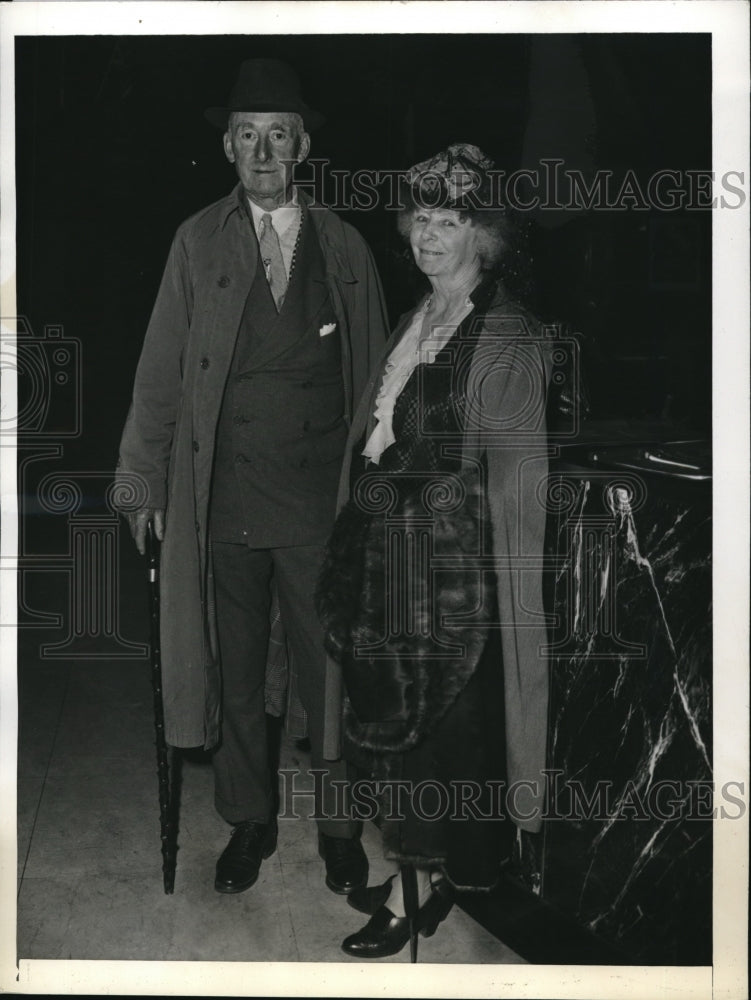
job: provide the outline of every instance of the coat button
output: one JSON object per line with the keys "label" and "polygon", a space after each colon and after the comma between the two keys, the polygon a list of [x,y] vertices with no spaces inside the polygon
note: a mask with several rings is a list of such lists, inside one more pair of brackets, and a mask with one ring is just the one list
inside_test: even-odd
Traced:
{"label": "coat button", "polygon": [[312,382],[310,381],[304,381],[302,384],[302,388],[306,389],[310,389],[312,386]]}
{"label": "coat button", "polygon": [[209,358],[205,357],[201,360],[200,365],[200,367],[204,370],[208,369],[210,364]]}
{"label": "coat button", "polygon": [[307,457],[303,457],[300,462],[300,468],[305,469],[308,467],[308,461]]}
{"label": "coat button", "polygon": [[310,428],[310,420],[305,420],[303,424],[303,430],[307,432]]}
{"label": "coat button", "polygon": [[194,452],[198,452],[199,450],[199,444],[195,439],[193,442],[193,448]]}
{"label": "coat button", "polygon": [[218,279],[217,284],[222,288],[226,288],[230,283],[230,279],[227,275],[223,275]]}
{"label": "coat button", "polygon": [[237,415],[233,417],[233,423],[236,425],[240,425],[244,422],[242,417],[238,415]]}

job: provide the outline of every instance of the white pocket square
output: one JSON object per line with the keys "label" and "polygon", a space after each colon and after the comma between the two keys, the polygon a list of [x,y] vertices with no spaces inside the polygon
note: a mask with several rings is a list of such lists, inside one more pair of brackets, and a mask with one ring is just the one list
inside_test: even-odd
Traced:
{"label": "white pocket square", "polygon": [[322,337],[326,336],[332,333],[336,328],[336,322],[324,324],[319,331],[319,335]]}

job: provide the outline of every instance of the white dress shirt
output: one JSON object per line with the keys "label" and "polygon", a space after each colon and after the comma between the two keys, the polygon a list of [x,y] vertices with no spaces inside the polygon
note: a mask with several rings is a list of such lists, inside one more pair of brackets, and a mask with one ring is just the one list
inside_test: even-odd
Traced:
{"label": "white dress shirt", "polygon": [[301,220],[301,208],[294,200],[269,212],[247,198],[252,215],[253,223],[257,238],[260,238],[259,230],[262,217],[266,214],[271,215],[273,227],[279,237],[280,245],[284,266],[289,280],[294,250],[297,241]]}

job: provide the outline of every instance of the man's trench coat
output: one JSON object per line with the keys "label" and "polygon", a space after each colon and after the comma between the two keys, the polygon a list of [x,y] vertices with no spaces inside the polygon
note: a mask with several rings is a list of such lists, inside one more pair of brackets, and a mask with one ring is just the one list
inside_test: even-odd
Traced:
{"label": "man's trench coat", "polygon": [[[240,187],[181,224],[173,241],[137,368],[133,399],[122,438],[116,478],[121,509],[166,507],[166,529],[161,554],[160,590],[161,612],[161,650],[166,740],[175,747],[216,746],[220,735],[220,670],[218,662],[210,551],[206,541],[216,425],[244,307],[257,267],[257,244],[249,221],[241,210]],[[297,192],[299,200],[310,213],[325,260],[326,278],[341,340],[347,420],[351,418],[387,336],[388,328],[382,290],[370,251],[357,232],[328,209],[312,205],[304,192]],[[327,705],[327,717],[336,717],[340,705]]]}

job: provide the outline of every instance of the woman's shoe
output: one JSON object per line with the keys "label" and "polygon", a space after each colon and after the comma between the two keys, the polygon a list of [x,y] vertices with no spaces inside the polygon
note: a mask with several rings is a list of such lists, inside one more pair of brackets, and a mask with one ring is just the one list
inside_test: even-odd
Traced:
{"label": "woman's shoe", "polygon": [[[362,929],[344,940],[341,947],[347,954],[360,959],[385,957],[399,953],[410,939],[409,919],[405,917],[396,917],[386,906],[382,906]],[[435,888],[426,902],[418,911],[416,919],[416,930],[424,937],[432,936],[440,923],[447,916],[453,905],[453,900],[442,885],[440,890]]]}
{"label": "woman's shoe", "polygon": [[372,915],[386,903],[391,893],[394,875],[390,876],[383,884],[369,887],[359,887],[351,891],[347,897],[347,901],[354,909],[365,914]]}

